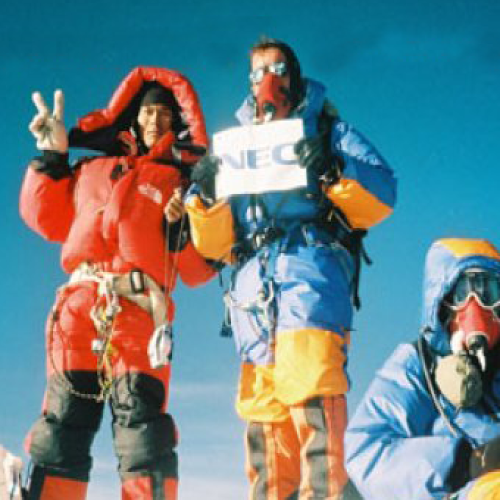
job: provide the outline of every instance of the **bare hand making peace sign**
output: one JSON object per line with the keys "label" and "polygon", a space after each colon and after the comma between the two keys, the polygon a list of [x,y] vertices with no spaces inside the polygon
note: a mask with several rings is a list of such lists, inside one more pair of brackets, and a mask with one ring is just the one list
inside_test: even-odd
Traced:
{"label": "bare hand making peace sign", "polygon": [[29,125],[29,129],[37,141],[36,145],[39,150],[48,150],[66,153],[68,149],[68,139],[63,120],[64,104],[64,96],[61,90],[54,91],[54,107],[52,115],[40,92],[37,91],[32,94],[32,99],[36,107],[38,112],[34,117]]}

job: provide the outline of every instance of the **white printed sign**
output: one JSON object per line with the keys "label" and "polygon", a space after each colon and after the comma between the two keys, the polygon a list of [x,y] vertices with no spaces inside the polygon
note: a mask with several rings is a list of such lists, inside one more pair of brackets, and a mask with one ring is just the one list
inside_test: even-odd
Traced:
{"label": "white printed sign", "polygon": [[218,199],[240,194],[253,194],[258,193],[289,190],[307,186],[307,177],[306,170],[299,165],[294,150],[294,144],[304,136],[302,119],[289,119],[258,125],[243,126],[229,129],[215,134],[213,138],[213,151],[222,161],[216,179],[216,193]]}

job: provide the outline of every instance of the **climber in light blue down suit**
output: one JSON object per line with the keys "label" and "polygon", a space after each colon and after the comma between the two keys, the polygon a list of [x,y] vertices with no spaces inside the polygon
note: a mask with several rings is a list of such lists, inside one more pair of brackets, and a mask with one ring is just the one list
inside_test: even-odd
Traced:
{"label": "climber in light blue down suit", "polygon": [[423,330],[417,341],[400,345],[380,369],[348,425],[345,444],[347,472],[365,499],[388,500],[444,499],[494,500],[500,491],[500,293],[500,255],[495,247],[486,240],[449,238],[436,241],[429,250],[426,261],[424,287]]}

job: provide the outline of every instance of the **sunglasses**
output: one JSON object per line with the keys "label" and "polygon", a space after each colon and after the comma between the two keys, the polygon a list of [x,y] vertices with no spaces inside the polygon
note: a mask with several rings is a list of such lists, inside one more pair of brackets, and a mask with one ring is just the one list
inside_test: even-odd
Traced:
{"label": "sunglasses", "polygon": [[282,61],[269,64],[270,65],[260,67],[250,72],[249,77],[251,84],[257,84],[263,81],[264,75],[268,72],[280,77],[287,75],[288,70],[286,62]]}
{"label": "sunglasses", "polygon": [[500,305],[500,274],[488,272],[483,270],[479,270],[470,269],[461,274],[454,286],[450,294],[450,307],[455,308],[459,308],[468,300],[471,295],[475,295],[476,299],[480,302],[483,307],[491,308]]}

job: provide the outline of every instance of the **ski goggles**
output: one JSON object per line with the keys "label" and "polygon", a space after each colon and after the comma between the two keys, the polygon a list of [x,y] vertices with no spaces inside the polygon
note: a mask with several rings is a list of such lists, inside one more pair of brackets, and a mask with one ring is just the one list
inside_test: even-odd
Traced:
{"label": "ski goggles", "polygon": [[268,72],[280,77],[284,76],[288,73],[287,63],[283,61],[279,61],[265,66],[262,66],[250,72],[249,77],[251,83],[256,84],[260,83],[264,78],[265,74]]}
{"label": "ski goggles", "polygon": [[461,274],[454,286],[449,297],[449,306],[455,309],[460,308],[468,299],[473,294],[483,307],[492,308],[500,306],[500,274],[490,272],[480,269],[470,269]]}

